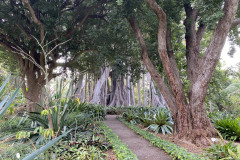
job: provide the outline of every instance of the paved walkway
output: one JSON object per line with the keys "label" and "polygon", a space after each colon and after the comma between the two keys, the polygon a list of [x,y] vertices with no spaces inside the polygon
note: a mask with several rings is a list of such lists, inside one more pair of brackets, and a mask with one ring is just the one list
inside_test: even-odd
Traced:
{"label": "paved walkway", "polygon": [[169,160],[173,159],[169,156],[162,150],[156,147],[152,146],[151,146],[150,142],[141,137],[118,120],[117,120],[115,115],[108,115],[106,118],[108,119],[104,121],[106,125],[108,125],[118,136],[122,141],[128,145],[129,149],[131,149],[134,154],[136,154],[139,160]]}

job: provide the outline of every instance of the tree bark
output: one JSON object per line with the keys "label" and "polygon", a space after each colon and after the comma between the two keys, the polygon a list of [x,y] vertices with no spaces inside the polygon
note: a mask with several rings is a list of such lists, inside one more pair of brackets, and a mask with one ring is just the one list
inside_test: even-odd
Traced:
{"label": "tree bark", "polygon": [[81,99],[82,96],[81,95],[83,87],[83,74],[80,74],[79,76],[79,80],[76,87],[77,87],[77,90],[75,94],[75,97]]}
{"label": "tree bark", "polygon": [[91,102],[92,103],[99,104],[103,104],[100,102],[102,102],[101,98],[102,88],[104,92],[105,87],[104,87],[106,83],[107,79],[109,76],[110,71],[110,67],[106,67],[99,80],[98,80],[96,85],[94,89],[93,98]]}
{"label": "tree bark", "polygon": [[205,145],[209,144],[207,137],[210,137],[216,133],[215,129],[207,116],[205,104],[205,98],[207,93],[207,89],[217,63],[220,57],[220,54],[228,33],[232,25],[238,6],[238,0],[226,0],[224,4],[224,15],[220,20],[217,25],[210,44],[201,59],[198,46],[200,43],[204,28],[201,24],[197,32],[195,30],[196,26],[195,21],[197,16],[197,12],[189,6],[185,5],[185,9],[187,17],[186,21],[189,21],[193,23],[185,23],[186,28],[190,33],[191,35],[185,37],[187,41],[187,65],[188,77],[191,84],[188,93],[191,93],[187,102],[178,71],[175,65],[175,60],[172,54],[168,55],[166,50],[172,47],[168,44],[172,41],[168,39],[166,20],[166,15],[162,8],[153,0],[146,0],[151,9],[154,11],[157,16],[159,21],[158,36],[158,52],[163,64],[164,70],[167,76],[171,91],[167,88],[160,75],[156,70],[149,58],[146,45],[141,32],[132,16],[129,20],[131,25],[142,48],[142,55],[143,61],[146,67],[166,101],[172,113],[174,121],[174,132],[181,138],[191,139],[196,144],[201,144]]}
{"label": "tree bark", "polygon": [[138,99],[138,106],[141,106],[141,90],[140,83],[141,83],[139,78],[137,85]]}
{"label": "tree bark", "polygon": [[145,73],[143,73],[143,106],[147,106],[147,97],[145,85]]}
{"label": "tree bark", "polygon": [[26,77],[27,81],[23,84],[22,90],[27,102],[27,111],[30,112],[35,112],[37,109],[37,104],[39,103],[41,94],[42,94],[42,90],[45,84],[44,83],[42,84],[38,83],[37,79],[36,79],[35,75],[29,72],[27,74],[26,72]]}
{"label": "tree bark", "polygon": [[85,77],[85,94],[84,101],[87,102],[87,97],[88,99],[87,94],[87,87],[89,82],[88,79],[88,74],[86,74]]}
{"label": "tree bark", "polygon": [[126,79],[126,83],[127,95],[128,106],[132,105],[131,104],[131,97],[130,84],[130,77],[127,73]]}
{"label": "tree bark", "polygon": [[150,85],[150,89],[149,92],[151,96],[151,104],[150,102],[151,106],[157,107],[158,106],[162,106],[162,103],[160,101],[159,96],[158,96],[156,91],[155,88],[154,84],[151,79],[151,77],[149,73],[147,73],[147,77]]}
{"label": "tree bark", "polygon": [[108,106],[127,106],[129,103],[128,99],[129,100],[127,96],[129,91],[128,90],[124,84],[124,79],[123,77],[119,77],[117,80],[112,74],[112,90],[110,97],[112,97],[110,103],[109,102]]}
{"label": "tree bark", "polygon": [[135,106],[136,105],[135,98],[134,86],[132,82],[130,82],[130,89],[131,101],[131,105]]}

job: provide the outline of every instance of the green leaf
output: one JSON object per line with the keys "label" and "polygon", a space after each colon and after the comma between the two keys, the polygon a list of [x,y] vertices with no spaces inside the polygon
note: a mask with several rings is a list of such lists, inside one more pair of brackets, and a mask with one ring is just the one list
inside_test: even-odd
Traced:
{"label": "green leaf", "polygon": [[12,102],[15,98],[17,95],[17,94],[19,91],[23,83],[22,82],[13,94],[8,101],[1,110],[0,113],[0,119],[1,119],[6,111],[7,111],[8,107],[10,107],[10,106]]}
{"label": "green leaf", "polygon": [[63,137],[67,135],[67,134],[71,132],[71,130],[67,131],[69,132],[66,132],[62,135],[49,142],[45,145],[29,155],[26,157],[22,159],[25,160],[32,160],[40,154],[47,150],[55,144],[53,143],[55,143]]}
{"label": "green leaf", "polygon": [[9,80],[11,75],[10,74],[0,88],[0,94],[2,91],[5,87]]}

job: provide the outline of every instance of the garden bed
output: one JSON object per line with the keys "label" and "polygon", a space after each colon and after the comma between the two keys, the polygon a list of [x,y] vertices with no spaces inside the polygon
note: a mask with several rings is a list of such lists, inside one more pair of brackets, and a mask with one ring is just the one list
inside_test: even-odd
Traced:
{"label": "garden bed", "polygon": [[199,160],[203,160],[206,159],[196,154],[188,152],[185,148],[180,147],[173,143],[168,140],[164,140],[160,138],[162,136],[158,135],[157,135],[145,130],[120,118],[118,119],[121,121],[131,129],[135,131],[135,132],[151,142],[151,144],[164,150],[171,156],[176,159],[189,159],[194,160],[194,159]]}

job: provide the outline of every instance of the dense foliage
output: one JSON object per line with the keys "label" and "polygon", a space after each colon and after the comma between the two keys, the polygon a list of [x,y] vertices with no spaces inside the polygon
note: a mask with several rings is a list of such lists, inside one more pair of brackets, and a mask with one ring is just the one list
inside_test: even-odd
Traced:
{"label": "dense foliage", "polygon": [[159,132],[165,134],[171,134],[173,131],[173,122],[171,114],[168,108],[158,108],[140,107],[132,107],[128,109],[127,110],[127,111],[122,114],[122,117],[127,121],[133,123],[137,123],[142,125],[150,130],[157,132],[155,133]]}
{"label": "dense foliage", "polygon": [[220,132],[224,139],[233,140],[240,140],[240,119],[239,117],[235,118],[236,117],[229,115],[231,114],[226,114],[228,115],[222,115],[212,118],[213,119],[213,123],[216,129]]}

